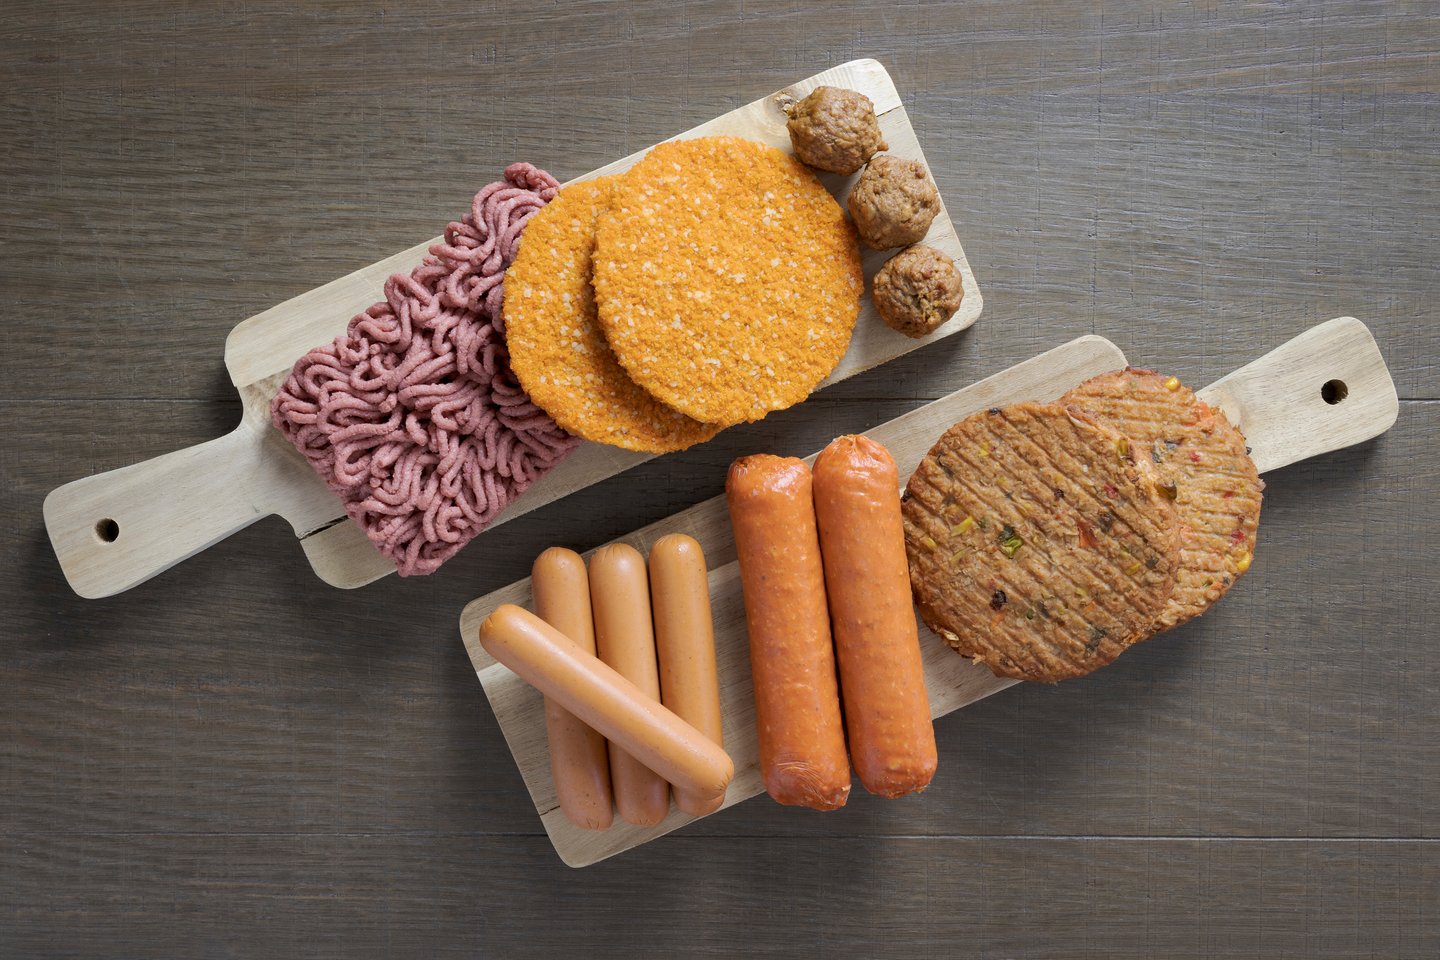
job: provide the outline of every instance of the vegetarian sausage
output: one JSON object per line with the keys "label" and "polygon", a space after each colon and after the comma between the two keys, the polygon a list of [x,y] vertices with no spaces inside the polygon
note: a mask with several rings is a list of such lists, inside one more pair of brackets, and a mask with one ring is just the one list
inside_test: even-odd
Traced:
{"label": "vegetarian sausage", "polygon": [[[632,546],[616,543],[598,549],[590,559],[589,576],[598,656],[653,700],[661,700],[646,564],[642,555]],[[669,783],[627,751],[611,747],[609,760],[617,810],[622,818],[635,825],[652,826],[664,819],[669,809]]]}
{"label": "vegetarian sausage", "polygon": [[733,775],[733,763],[724,750],[600,660],[580,649],[573,641],[526,610],[511,604],[502,604],[481,623],[479,637],[482,647],[500,662],[610,740],[613,753],[618,746],[666,780],[700,796],[711,797],[723,794]]}
{"label": "vegetarian sausage", "polygon": [[[611,785],[605,738],[548,696],[544,702],[552,777],[561,809],[572,823],[586,829],[604,830],[611,825],[613,818]],[[533,564],[531,584],[536,614],[587,653],[596,653],[587,571],[583,559],[574,551],[554,546],[540,554]]]}
{"label": "vegetarian sausage", "polygon": [[841,436],[816,458],[813,477],[814,500],[850,750],[857,776],[869,793],[895,798],[925,788],[936,772],[937,752],[912,601],[896,465],[884,446],[864,436]]}
{"label": "vegetarian sausage", "polygon": [[809,468],[799,459],[759,455],[739,459],[731,466],[725,486],[739,562],[746,614],[755,697],[761,769],[768,794],[780,803],[830,811],[845,805],[850,789],[849,765],[845,748]]}
{"label": "vegetarian sausage", "polygon": [[[664,536],[651,547],[648,561],[654,629],[659,665],[662,703],[722,747],[723,737],[713,627],[706,564],[702,548],[694,538],[681,534]],[[719,809],[724,797],[706,798],[675,788],[676,806],[691,816],[702,816]]]}

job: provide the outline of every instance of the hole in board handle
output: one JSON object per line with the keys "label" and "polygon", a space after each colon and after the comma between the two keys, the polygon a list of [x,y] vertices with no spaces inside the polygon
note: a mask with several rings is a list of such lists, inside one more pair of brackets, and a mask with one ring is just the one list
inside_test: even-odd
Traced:
{"label": "hole in board handle", "polygon": [[1332,379],[1323,384],[1321,390],[1322,399],[1328,404],[1335,405],[1346,399],[1348,395],[1348,387],[1342,380]]}
{"label": "hole in board handle", "polygon": [[98,539],[105,543],[114,543],[118,538],[120,531],[118,523],[114,520],[109,518],[105,518],[97,522],[95,526],[95,532]]}

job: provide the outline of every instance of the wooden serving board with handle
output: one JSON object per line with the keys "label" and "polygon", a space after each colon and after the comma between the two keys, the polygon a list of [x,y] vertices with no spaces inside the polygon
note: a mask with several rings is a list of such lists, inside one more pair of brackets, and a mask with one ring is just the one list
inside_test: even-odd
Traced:
{"label": "wooden serving board with handle", "polygon": [[[129,589],[262,518],[277,513],[290,522],[318,577],[337,587],[355,588],[394,572],[394,567],[345,516],[339,501],[269,421],[269,403],[299,356],[343,333],[350,319],[380,298],[385,278],[419,264],[433,239],[273,307],[237,325],[226,339],[224,362],[243,402],[242,422],[232,433],[204,444],[61,486],[46,497],[45,525],[68,582],[83,597],[104,597]],[[890,154],[926,162],[892,79],[876,60],[856,60],[821,73],[680,134],[675,139],[731,134],[789,150],[785,109],[820,84],[862,91],[873,101]],[[983,300],[950,218],[942,208],[924,242],[952,256],[963,275],[964,300],[957,314],[930,336],[917,341],[885,328],[866,296],[849,350],[823,385],[839,381],[971,326],[981,313]],[[643,462],[651,456],[587,442],[495,519],[492,527]],[[623,172],[645,155],[640,151],[572,181]],[[822,181],[842,202],[856,178],[821,173]],[[862,262],[867,281],[892,253],[865,250]]]}
{"label": "wooden serving board with handle", "polygon": [[[1264,472],[1375,437],[1393,425],[1399,410],[1397,394],[1381,354],[1365,324],[1348,317],[1324,322],[1199,392],[1201,399],[1222,409],[1245,433],[1259,471]],[[531,604],[528,577],[469,603],[459,619],[462,639],[548,834],[563,861],[576,867],[588,865],[671,832],[694,819],[676,810],[654,828],[637,827],[618,820],[608,831],[588,831],[573,826],[559,809],[550,773],[541,694],[483,651],[478,640],[479,623],[500,603]],[[724,807],[762,793],[744,609],[734,546],[724,497],[716,497],[620,538],[645,553],[657,538],[676,531],[696,537],[707,554],[726,747],[737,768]],[[986,408],[1022,401],[1051,401],[1090,376],[1127,366],[1124,354],[1106,339],[1090,335],[1070,342],[866,432],[888,447],[906,479],[942,432],[959,419]],[[922,624],[920,631],[932,715],[939,717],[1014,684],[954,652]]]}

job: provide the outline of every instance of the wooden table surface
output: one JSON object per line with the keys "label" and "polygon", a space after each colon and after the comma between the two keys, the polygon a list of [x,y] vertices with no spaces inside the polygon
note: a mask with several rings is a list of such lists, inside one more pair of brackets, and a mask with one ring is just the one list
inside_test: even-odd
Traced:
{"label": "wooden table surface", "polygon": [[[789,3],[72,3],[8,3],[0,27],[0,282],[5,294],[0,615],[0,956],[377,956],[1434,957],[1440,953],[1440,593],[1440,323],[1440,7],[1427,2],[868,2],[845,9]],[[465,601],[517,578],[548,543],[589,547],[721,491],[725,464],[745,451],[808,452],[1085,332],[1108,336],[1132,359],[1204,385],[1319,321],[1351,313],[1374,330],[1404,401],[1397,426],[1379,440],[1269,475],[1256,566],[1217,610],[1080,682],[1015,688],[939,721],[940,773],[923,797],[884,803],[858,792],[843,813],[814,815],[755,800],[608,863],[572,872],[553,855],[455,631]],[[819,394],[803,405],[525,516],[430,577],[339,593],[314,579],[288,525],[273,517],[128,594],[80,601],[64,583],[41,525],[41,498],[56,485],[219,435],[239,414],[219,357],[229,327],[266,307],[434,234],[509,160],[528,159],[567,179],[833,64],[867,55],[883,61],[899,85],[987,300],[973,330]]]}

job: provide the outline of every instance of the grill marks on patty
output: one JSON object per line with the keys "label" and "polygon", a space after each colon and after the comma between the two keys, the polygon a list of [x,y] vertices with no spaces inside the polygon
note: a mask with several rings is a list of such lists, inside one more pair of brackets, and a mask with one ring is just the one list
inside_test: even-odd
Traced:
{"label": "grill marks on patty", "polygon": [[1134,457],[1151,461],[1166,486],[1173,492],[1181,525],[1181,559],[1175,590],[1152,626],[1151,633],[1160,632],[1192,619],[1218,600],[1249,567],[1254,551],[1264,485],[1246,449],[1244,437],[1222,412],[1209,407],[1176,379],[1149,370],[1127,369],[1097,376],[1072,389],[1061,401],[1081,408],[1130,438]]}
{"label": "grill marks on patty", "polygon": [[1124,457],[1122,435],[1061,406],[1026,403],[978,414],[956,424],[933,447],[910,480],[903,512],[912,582],[923,619],[961,653],[986,663],[999,675],[1052,682],[1086,673],[1112,660],[1145,632],[1171,593],[1179,557],[1179,529],[1174,506],[1157,492],[1151,467]]}

